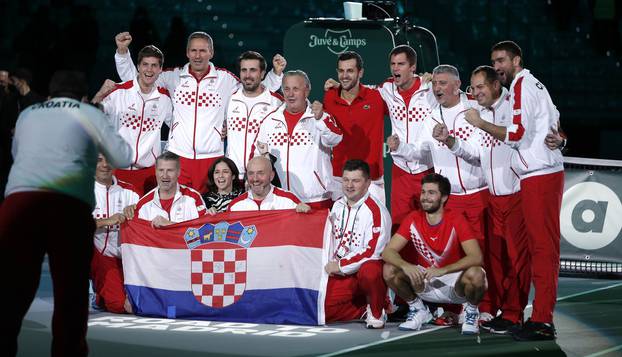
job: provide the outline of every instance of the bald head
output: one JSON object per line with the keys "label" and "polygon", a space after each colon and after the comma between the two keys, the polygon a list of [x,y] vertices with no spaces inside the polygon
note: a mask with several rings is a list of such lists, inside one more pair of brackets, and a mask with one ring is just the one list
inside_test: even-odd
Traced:
{"label": "bald head", "polygon": [[270,191],[271,187],[271,182],[274,177],[274,173],[271,162],[269,159],[262,156],[256,156],[249,161],[247,165],[247,180],[254,199],[261,200],[265,198]]}
{"label": "bald head", "polygon": [[267,158],[263,156],[254,156],[247,164],[247,171],[253,169],[257,170],[258,169],[262,169],[266,171],[267,172],[272,172],[272,167],[270,159]]}

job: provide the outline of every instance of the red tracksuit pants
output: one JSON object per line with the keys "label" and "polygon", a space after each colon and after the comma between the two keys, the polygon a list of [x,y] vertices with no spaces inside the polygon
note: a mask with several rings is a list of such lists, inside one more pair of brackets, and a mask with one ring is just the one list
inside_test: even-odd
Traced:
{"label": "red tracksuit pants", "polygon": [[155,175],[155,166],[152,167],[136,170],[115,169],[114,174],[119,180],[132,184],[140,197],[141,197],[146,193],[150,191],[157,186],[157,183]]}
{"label": "red tracksuit pants", "polygon": [[[487,226],[486,224],[488,203],[490,195],[488,189],[484,189],[477,192],[465,195],[459,195],[451,194],[445,207],[455,212],[462,212],[470,225],[472,230],[482,238],[479,242],[483,254],[486,258],[485,248],[487,237]],[[480,312],[491,312],[491,305],[490,298],[487,291],[479,305]],[[449,304],[441,305],[447,310],[459,313],[461,310],[461,306],[452,306]],[[489,270],[486,263],[486,259],[484,259],[484,269],[488,272]]]}
{"label": "red tracksuit pants", "polygon": [[380,318],[383,310],[387,302],[387,287],[382,275],[383,263],[381,260],[371,260],[362,264],[358,272],[354,274],[345,276],[330,276],[328,281],[325,304],[325,319],[327,323],[360,319],[366,310],[367,303],[371,306],[372,313],[376,318]]}
{"label": "red tracksuit pants", "polygon": [[208,192],[208,171],[215,161],[221,157],[206,158],[204,159],[191,159],[180,157],[181,172],[178,181],[181,184],[190,187],[202,194]]}
{"label": "red tracksuit pants", "polygon": [[557,290],[560,261],[560,213],[564,182],[564,172],[560,171],[555,173],[529,177],[521,180],[521,192],[522,208],[528,235],[528,244],[531,261],[531,272],[532,280],[535,290],[531,319],[536,322],[551,323],[553,319],[553,313],[557,297]]}
{"label": "red tracksuit pants", "polygon": [[486,189],[471,194],[463,195],[457,195],[451,194],[446,204],[445,208],[450,209],[454,212],[463,212],[473,231],[481,237],[486,238],[486,219],[488,203],[490,195],[488,190]]}
{"label": "red tracksuit pants", "polygon": [[104,308],[108,311],[116,313],[126,313],[124,306],[126,298],[121,260],[115,257],[105,256],[96,250],[94,250],[91,266],[91,277],[93,281],[94,288],[96,295],[96,301],[97,305]]}
{"label": "red tracksuit pants", "polygon": [[527,304],[531,281],[527,234],[521,204],[521,194],[519,192],[510,195],[498,196],[491,195],[489,201],[488,215],[490,226],[489,234],[486,245],[487,274],[489,285],[488,291],[491,307],[490,311],[494,315],[497,310],[502,309],[502,317],[515,323],[521,321],[523,317],[523,311]]}
{"label": "red tracksuit pants", "polygon": [[435,172],[431,169],[417,174],[410,174],[393,164],[392,169],[391,198],[391,216],[393,224],[392,231],[393,234],[398,228],[404,217],[414,210],[420,208],[419,202],[421,194],[421,180],[425,175]]}
{"label": "red tracksuit pants", "polygon": [[93,236],[95,229],[95,223],[91,214],[92,208],[87,204],[75,198],[63,194],[50,192],[19,192],[8,195],[0,208],[0,280],[6,289],[0,296],[0,304],[3,308],[0,330],[0,350],[3,356],[14,356],[17,351],[17,340],[23,319],[35,296],[39,283],[44,255],[48,254],[50,271],[53,285],[54,309],[52,320],[52,356],[85,356],[89,353],[86,340],[88,313],[89,270],[93,249]]}

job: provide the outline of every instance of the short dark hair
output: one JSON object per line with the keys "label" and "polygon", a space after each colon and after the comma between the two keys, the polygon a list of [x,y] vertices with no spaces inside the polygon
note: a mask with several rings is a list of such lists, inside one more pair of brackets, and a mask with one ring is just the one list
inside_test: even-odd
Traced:
{"label": "short dark hair", "polygon": [[370,168],[368,163],[362,160],[358,159],[352,159],[346,161],[343,167],[343,171],[354,171],[358,170],[362,171],[363,175],[366,179],[370,179]]}
{"label": "short dark hair", "polygon": [[176,154],[172,152],[168,151],[166,151],[162,153],[156,158],[156,166],[159,161],[175,161],[177,165],[177,168],[180,168],[180,157]]}
{"label": "short dark hair", "polygon": [[196,39],[202,39],[208,42],[209,47],[213,52],[213,40],[211,36],[205,32],[201,31],[197,31],[190,34],[187,40],[187,48],[189,48],[191,40]]}
{"label": "short dark hair", "polygon": [[397,55],[401,53],[405,54],[411,66],[416,64],[417,62],[417,54],[415,50],[411,47],[408,45],[401,45],[394,47],[391,51],[389,55],[389,59],[395,55]]}
{"label": "short dark hair", "polygon": [[241,62],[244,60],[258,60],[260,65],[260,69],[261,71],[265,71],[267,66],[265,58],[259,53],[255,51],[246,51],[241,54],[238,58],[237,62],[239,70],[241,67]]}
{"label": "short dark hair", "polygon": [[59,70],[54,73],[50,81],[49,88],[49,93],[50,97],[66,97],[78,100],[81,100],[88,92],[88,86],[84,72],[65,70]]}
{"label": "short dark hair", "polygon": [[214,181],[214,174],[217,164],[224,163],[228,166],[231,171],[233,177],[232,188],[234,190],[241,190],[244,188],[243,183],[239,178],[239,171],[235,163],[230,159],[226,157],[221,157],[214,162],[208,171],[208,180],[207,184],[209,192],[216,192],[218,190]]}
{"label": "short dark hair", "polygon": [[521,48],[516,43],[512,41],[507,40],[505,41],[501,41],[496,44],[491,48],[491,52],[498,51],[506,51],[509,55],[512,60],[516,56],[520,56],[520,66],[523,67],[523,57]]}
{"label": "short dark hair", "polygon": [[357,60],[356,61],[356,66],[359,71],[363,68],[363,60],[361,56],[356,52],[352,51],[345,51],[338,56],[338,59],[337,64],[341,61],[345,61],[353,59]]}
{"label": "short dark hair", "polygon": [[471,76],[472,77],[480,73],[484,75],[485,81],[486,82],[490,84],[494,83],[495,81],[499,81],[499,78],[497,73],[493,67],[486,65],[481,65],[476,68],[472,71]]}
{"label": "short dark hair", "polygon": [[143,47],[138,54],[138,64],[139,66],[143,58],[148,57],[154,57],[159,59],[160,67],[162,67],[164,62],[164,56],[161,50],[156,47],[157,46],[152,45],[148,45],[144,47]]}
{"label": "short dark hair", "polygon": [[23,80],[29,85],[31,85],[33,80],[33,76],[31,71],[29,69],[23,68],[18,68],[12,71],[11,71],[9,75],[10,77],[14,77],[18,79]]}
{"label": "short dark hair", "polygon": [[428,183],[436,183],[442,196],[449,196],[451,191],[451,186],[448,178],[437,173],[431,173],[423,177],[422,181],[422,185]]}

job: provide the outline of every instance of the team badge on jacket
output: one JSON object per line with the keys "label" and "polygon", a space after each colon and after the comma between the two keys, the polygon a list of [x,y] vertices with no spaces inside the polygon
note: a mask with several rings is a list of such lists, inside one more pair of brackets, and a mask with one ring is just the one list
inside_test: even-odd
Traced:
{"label": "team badge on jacket", "polygon": [[194,296],[201,304],[215,308],[222,308],[233,304],[241,298],[246,288],[247,251],[258,233],[254,225],[245,226],[238,222],[231,224],[224,222],[220,222],[214,225],[209,223],[198,228],[189,228],[184,235],[187,247],[191,250],[191,288]]}

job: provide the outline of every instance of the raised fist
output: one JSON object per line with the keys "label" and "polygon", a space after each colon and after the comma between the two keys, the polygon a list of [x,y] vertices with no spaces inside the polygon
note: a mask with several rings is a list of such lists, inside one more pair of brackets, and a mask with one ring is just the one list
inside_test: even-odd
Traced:
{"label": "raised fist", "polygon": [[323,104],[317,100],[312,103],[312,107],[311,108],[313,113],[316,120],[320,120],[323,114]]}
{"label": "raised fist", "polygon": [[132,40],[132,38],[129,32],[121,32],[115,36],[115,40],[117,48],[117,53],[122,54],[124,54],[128,52],[129,45],[131,44]]}
{"label": "raised fist", "polygon": [[273,70],[275,74],[280,75],[282,74],[287,64],[287,62],[285,58],[281,55],[280,54],[276,54],[273,58],[272,60]]}

